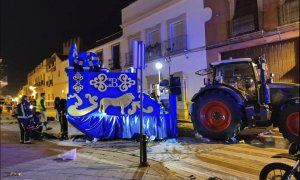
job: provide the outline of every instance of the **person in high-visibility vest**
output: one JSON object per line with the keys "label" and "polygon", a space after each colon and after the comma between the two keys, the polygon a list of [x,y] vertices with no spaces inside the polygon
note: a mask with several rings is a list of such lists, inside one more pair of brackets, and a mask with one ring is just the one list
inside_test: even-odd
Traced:
{"label": "person in high-visibility vest", "polygon": [[41,93],[36,102],[36,112],[39,112],[41,115],[41,121],[45,127],[47,129],[45,130],[49,130],[53,128],[47,127],[48,122],[47,119],[46,111],[45,102],[45,93]]}

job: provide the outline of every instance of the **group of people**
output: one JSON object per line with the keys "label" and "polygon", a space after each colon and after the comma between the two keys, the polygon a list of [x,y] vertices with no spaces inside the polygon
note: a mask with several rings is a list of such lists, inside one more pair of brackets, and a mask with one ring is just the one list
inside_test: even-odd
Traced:
{"label": "group of people", "polygon": [[[31,138],[40,140],[44,137],[42,132],[44,128],[47,130],[53,129],[48,126],[48,122],[46,114],[45,97],[45,93],[41,93],[40,97],[37,100],[35,106],[30,105],[28,101],[28,97],[25,95],[22,96],[21,101],[17,106],[16,111],[16,115],[18,120],[20,131],[20,144],[31,144]],[[60,140],[64,140],[68,138],[68,125],[66,117],[66,99],[59,99],[58,96],[55,100],[55,109],[57,114],[56,118],[59,120],[61,127],[61,135]]]}

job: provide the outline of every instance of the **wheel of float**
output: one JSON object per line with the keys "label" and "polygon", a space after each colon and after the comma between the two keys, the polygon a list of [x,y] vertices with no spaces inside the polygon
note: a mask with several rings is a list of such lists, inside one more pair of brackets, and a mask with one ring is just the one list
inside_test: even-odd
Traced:
{"label": "wheel of float", "polygon": [[288,104],[283,110],[281,114],[280,122],[279,123],[279,127],[280,131],[283,135],[283,137],[287,139],[291,142],[299,141],[299,122],[300,124],[299,117],[299,105],[292,104]]}
{"label": "wheel of float", "polygon": [[194,128],[198,131],[198,133],[205,137],[218,140],[226,140],[232,137],[234,137],[240,132],[242,115],[241,108],[229,94],[219,91],[212,91],[204,94],[198,101],[194,106],[192,114],[192,119],[194,124]]}

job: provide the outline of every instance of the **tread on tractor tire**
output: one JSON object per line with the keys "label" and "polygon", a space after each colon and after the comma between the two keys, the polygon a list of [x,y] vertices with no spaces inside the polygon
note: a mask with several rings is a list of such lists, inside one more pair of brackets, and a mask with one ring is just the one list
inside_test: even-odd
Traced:
{"label": "tread on tractor tire", "polygon": [[[293,167],[283,163],[279,163],[275,162],[276,163],[271,163],[264,166],[260,173],[259,178],[260,180],[273,179],[278,179],[276,178],[283,179],[287,179],[287,178],[291,171]],[[299,179],[298,175],[296,173],[295,178],[298,179]]]}
{"label": "tread on tractor tire", "polygon": [[284,135],[282,136],[287,139],[291,142],[299,141],[299,122],[300,124],[299,117],[300,113],[299,112],[299,105],[292,104],[288,104],[283,110],[280,117],[279,127],[280,132]]}
{"label": "tread on tractor tire", "polygon": [[205,137],[216,140],[227,140],[231,138],[236,136],[240,131],[242,123],[242,117],[241,106],[228,94],[224,92],[220,91],[209,91],[204,94],[204,96],[200,97],[194,106],[192,113],[192,120],[194,125],[194,129],[200,134]]}

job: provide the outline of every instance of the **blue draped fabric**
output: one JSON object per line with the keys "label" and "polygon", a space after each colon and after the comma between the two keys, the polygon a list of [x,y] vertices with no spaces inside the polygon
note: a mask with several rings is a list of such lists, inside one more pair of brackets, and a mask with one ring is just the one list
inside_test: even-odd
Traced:
{"label": "blue draped fabric", "polygon": [[[118,116],[108,115],[99,113],[95,113],[88,116],[82,117],[76,117],[68,116],[68,119],[71,124],[78,129],[89,136],[101,139],[119,139],[117,138],[126,139],[130,139],[136,137],[140,132],[140,121],[139,116],[133,115],[134,116],[126,115]],[[163,114],[158,117],[146,115],[143,116],[143,132],[148,136],[153,136],[160,139],[169,138],[174,138],[178,136],[177,127],[176,121],[172,120],[170,114]]]}

